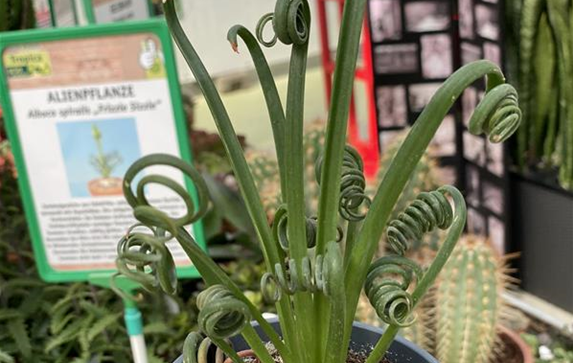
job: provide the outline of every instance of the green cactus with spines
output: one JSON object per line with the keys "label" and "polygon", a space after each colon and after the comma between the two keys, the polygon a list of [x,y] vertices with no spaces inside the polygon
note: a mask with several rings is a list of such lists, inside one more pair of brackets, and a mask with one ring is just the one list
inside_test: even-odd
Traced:
{"label": "green cactus with spines", "polygon": [[316,215],[318,210],[319,190],[319,186],[316,181],[315,164],[323,150],[325,134],[324,129],[324,121],[320,120],[316,120],[306,125],[303,140],[305,151],[305,176],[307,188],[305,190],[307,205],[307,211],[308,215]]}
{"label": "green cactus with spines", "polygon": [[32,0],[0,0],[0,32],[33,28],[35,25],[35,15]]}
{"label": "green cactus with spines", "polygon": [[[269,216],[273,216],[278,206],[282,203],[280,193],[280,182],[278,166],[276,159],[262,152],[249,152],[247,155],[249,166],[258,189],[259,189],[264,207]],[[305,127],[304,141],[305,173],[305,178],[307,189],[305,189],[307,215],[316,215],[317,211],[319,194],[319,187],[316,181],[314,164],[323,150],[324,132],[323,128],[324,122],[320,120],[316,120]]]}
{"label": "green cactus with spines", "polygon": [[275,159],[261,152],[254,152],[250,151],[247,155],[248,164],[253,175],[254,180],[259,192],[265,211],[269,217],[274,216],[276,209],[280,206],[282,198],[279,192],[280,188],[280,183],[278,165]]}
{"label": "green cactus with spines", "polygon": [[505,259],[499,257],[493,249],[483,238],[468,236],[458,244],[437,283],[433,296],[435,327],[435,355],[441,363],[488,363],[495,354],[499,341],[497,328],[501,322],[502,315],[505,308],[502,295],[507,286],[509,279],[506,274]]}

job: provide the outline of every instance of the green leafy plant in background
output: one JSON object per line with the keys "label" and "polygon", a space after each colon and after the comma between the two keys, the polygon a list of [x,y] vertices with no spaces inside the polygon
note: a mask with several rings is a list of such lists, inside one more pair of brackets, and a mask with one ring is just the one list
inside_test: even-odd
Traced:
{"label": "green leafy plant in background", "polygon": [[[437,92],[405,139],[372,199],[365,194],[365,183],[360,155],[345,143],[349,108],[366,0],[346,2],[341,27],[332,97],[323,152],[316,162],[316,176],[320,189],[317,218],[305,215],[303,125],[304,91],[310,22],[310,9],[307,0],[278,0],[273,13],[266,14],[257,25],[257,37],[243,26],[231,27],[227,38],[237,51],[239,38],[244,42],[253,60],[263,88],[276,147],[283,204],[278,210],[271,228],[242,149],[226,110],[211,78],[178,21],[173,0],[164,0],[166,20],[210,107],[263,251],[267,271],[262,280],[262,293],[275,301],[282,331],[280,337],[258,310],[232,281],[195,242],[184,226],[199,220],[207,212],[208,196],[206,182],[192,166],[173,156],[162,154],[149,155],[135,162],[127,171],[124,180],[124,194],[139,222],[119,241],[117,264],[119,272],[152,290],[159,288],[172,295],[178,290],[173,258],[165,244],[175,238],[200,272],[208,287],[198,297],[198,331],[190,334],[183,345],[187,362],[207,361],[206,351],[214,344],[219,348],[218,358],[225,354],[237,363],[242,360],[225,339],[241,333],[262,363],[275,362],[250,323],[251,318],[257,321],[285,363],[323,362],[341,363],[346,360],[355,312],[363,286],[378,314],[389,325],[365,363],[379,362],[399,330],[413,322],[412,312],[430,287],[447,260],[464,228],[466,216],[465,201],[457,189],[448,185],[430,193],[423,193],[394,220],[388,221],[397,200],[441,122],[466,87],[487,75],[487,92],[470,120],[470,131],[475,134],[487,133],[491,142],[503,142],[518,128],[520,117],[516,91],[506,83],[499,67],[487,61],[479,61],[463,67],[451,76]],[[273,78],[260,46],[273,46],[279,41],[292,49],[286,105],[284,110]],[[404,256],[413,241],[437,227],[449,232],[431,264],[426,270]],[[149,184],[161,184],[181,197],[188,210],[183,216],[170,216],[149,204],[144,191]],[[182,185],[162,175],[146,173],[135,186],[134,181],[140,171],[157,164],[175,167],[194,182],[197,190],[195,202]],[[393,254],[385,256],[369,265],[385,227]],[[272,22],[275,35],[270,39],[263,39],[264,27]],[[340,217],[347,222],[339,225]]]}
{"label": "green leafy plant in background", "polygon": [[0,0],[0,32],[27,29],[35,27],[35,14],[32,0]]}
{"label": "green leafy plant in background", "polygon": [[569,0],[506,0],[509,28],[509,66],[512,77],[517,83],[520,93],[524,124],[518,133],[516,159],[523,172],[527,167],[539,172],[557,170],[559,183],[565,189],[573,190],[573,3]]}
{"label": "green leafy plant in background", "polygon": [[556,339],[548,342],[547,339],[540,339],[545,336],[542,334],[538,335],[530,333],[524,333],[520,335],[523,339],[531,348],[535,353],[535,363],[569,363],[573,361],[573,348],[570,344],[566,344],[562,341]]}
{"label": "green leafy plant in background", "polygon": [[[112,291],[93,287],[87,284],[57,285],[46,284],[36,276],[30,252],[14,251],[3,244],[0,253],[3,267],[0,276],[0,362],[89,362],[98,361],[131,362],[131,352],[127,335],[121,317],[123,310],[123,304]],[[148,356],[151,362],[168,362],[181,348],[181,343],[187,334],[189,326],[196,324],[196,315],[192,304],[185,305],[180,301],[156,293],[152,295],[146,294],[140,303],[147,322],[144,328],[148,345]],[[24,264],[28,271],[20,272],[15,264]]]}
{"label": "green leafy plant in background", "polygon": [[[68,284],[47,284],[40,279],[37,273],[26,221],[12,164],[5,161],[11,159],[8,145],[5,141],[0,149],[0,201],[0,362],[5,363],[19,362],[74,363],[99,361],[130,362],[132,358],[128,337],[121,318],[124,303],[110,290],[97,288],[84,283]],[[196,309],[193,296],[174,298],[158,292],[143,294],[139,303],[145,319],[144,331],[146,335],[150,363],[168,362],[181,351],[182,341],[188,333],[189,326],[196,325]]]}

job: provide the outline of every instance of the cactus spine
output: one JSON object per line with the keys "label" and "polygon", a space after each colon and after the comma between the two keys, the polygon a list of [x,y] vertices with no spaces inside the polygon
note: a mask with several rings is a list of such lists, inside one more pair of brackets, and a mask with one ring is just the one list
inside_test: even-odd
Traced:
{"label": "cactus spine", "polygon": [[436,287],[434,298],[434,309],[436,329],[436,353],[438,360],[442,363],[485,363],[489,361],[496,350],[498,342],[497,328],[504,307],[501,294],[508,281],[506,275],[505,260],[499,258],[490,246],[478,237],[467,237],[465,241],[459,244],[444,269],[439,282]]}

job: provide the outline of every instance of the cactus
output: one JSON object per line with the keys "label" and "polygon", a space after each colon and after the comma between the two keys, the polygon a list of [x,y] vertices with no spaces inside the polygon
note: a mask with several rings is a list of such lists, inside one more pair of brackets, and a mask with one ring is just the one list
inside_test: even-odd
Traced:
{"label": "cactus", "polygon": [[[265,153],[249,151],[247,155],[247,160],[254,179],[261,196],[265,210],[269,216],[273,216],[278,206],[282,203],[280,193],[280,181],[277,161]],[[325,123],[321,120],[317,120],[306,125],[303,142],[304,146],[305,170],[305,182],[307,187],[305,191],[306,211],[308,215],[316,215],[318,206],[319,190],[315,175],[315,163],[319,156],[323,151],[324,132],[323,127]]]}
{"label": "cactus", "polygon": [[35,25],[35,14],[33,8],[32,0],[0,0],[0,32],[24,29],[33,28]]}
{"label": "cactus", "polygon": [[497,329],[503,315],[504,306],[502,294],[511,280],[507,275],[506,258],[500,258],[492,248],[483,238],[468,236],[461,241],[444,268],[445,272],[438,281],[433,296],[433,313],[435,321],[435,334],[436,356],[441,363],[485,363],[491,360],[499,343]]}
{"label": "cactus", "polygon": [[247,160],[256,185],[260,195],[263,206],[267,215],[270,219],[274,215],[277,209],[282,203],[282,198],[280,194],[280,181],[278,167],[276,160],[261,152],[257,152],[249,151],[247,154]]}
{"label": "cactus", "polygon": [[321,120],[317,120],[305,126],[304,140],[303,138],[305,153],[305,178],[307,187],[305,191],[307,210],[307,215],[316,215],[318,210],[319,190],[319,186],[316,182],[315,167],[315,163],[323,151],[324,140],[325,136],[324,127],[325,122]]}

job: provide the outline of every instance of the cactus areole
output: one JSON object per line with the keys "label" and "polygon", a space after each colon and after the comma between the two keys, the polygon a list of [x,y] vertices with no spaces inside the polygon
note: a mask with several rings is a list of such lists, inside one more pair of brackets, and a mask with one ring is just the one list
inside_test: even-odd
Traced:
{"label": "cactus areole", "polygon": [[[387,170],[373,198],[366,196],[362,158],[346,142],[347,121],[366,0],[345,1],[338,47],[332,94],[323,152],[316,161],[316,177],[320,191],[317,215],[305,215],[305,158],[303,146],[303,120],[305,77],[311,16],[308,0],[277,0],[274,12],[262,16],[254,34],[240,24],[231,28],[227,35],[232,49],[238,52],[240,39],[253,61],[263,90],[275,143],[280,178],[282,206],[278,208],[273,223],[269,224],[254,181],[228,113],[214,84],[199,56],[180,25],[173,0],[163,0],[165,15],[172,35],[194,75],[213,116],[263,251],[267,270],[261,281],[263,295],[276,303],[280,330],[276,330],[221,269],[200,249],[184,227],[202,217],[206,211],[207,195],[205,182],[192,166],[169,155],[157,154],[144,157],[128,169],[123,192],[142,228],[133,228],[120,242],[117,262],[121,273],[150,289],[160,288],[174,294],[178,288],[172,257],[165,244],[173,239],[181,245],[201,274],[208,288],[198,295],[198,331],[190,333],[184,344],[184,362],[243,362],[229,339],[240,335],[261,363],[345,363],[352,344],[353,321],[362,287],[379,316],[388,326],[383,334],[374,337],[363,361],[367,363],[410,361],[386,354],[398,331],[415,321],[413,311],[446,263],[466,224],[466,206],[462,195],[454,186],[444,186],[430,192],[422,192],[395,220],[389,220],[396,201],[443,119],[466,88],[477,81],[486,78],[487,90],[470,121],[469,132],[488,135],[490,142],[503,142],[517,130],[521,118],[515,89],[507,84],[499,67],[488,61],[477,61],[457,70],[438,90],[408,134]],[[292,48],[286,105],[282,103],[261,46],[271,47],[279,43]],[[185,201],[188,208],[186,215],[173,217],[149,204],[144,193],[147,184],[159,184],[170,189]],[[425,269],[404,256],[413,243],[437,228],[448,231],[433,262]],[[162,175],[148,172],[133,186],[131,181],[142,170],[159,164],[177,168],[194,182],[198,191],[198,200],[193,200],[177,182]],[[384,230],[394,252],[370,264]],[[255,320],[263,337],[274,346],[273,354],[250,323]]]}

